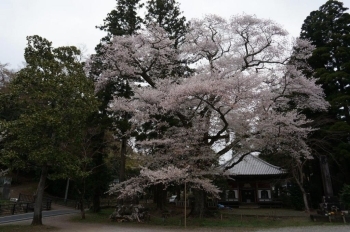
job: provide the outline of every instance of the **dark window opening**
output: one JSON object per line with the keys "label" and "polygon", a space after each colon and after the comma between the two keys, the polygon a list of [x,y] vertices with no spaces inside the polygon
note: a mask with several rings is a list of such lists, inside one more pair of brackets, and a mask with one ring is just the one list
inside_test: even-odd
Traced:
{"label": "dark window opening", "polygon": [[269,199],[269,195],[267,190],[262,190],[261,193],[261,199]]}

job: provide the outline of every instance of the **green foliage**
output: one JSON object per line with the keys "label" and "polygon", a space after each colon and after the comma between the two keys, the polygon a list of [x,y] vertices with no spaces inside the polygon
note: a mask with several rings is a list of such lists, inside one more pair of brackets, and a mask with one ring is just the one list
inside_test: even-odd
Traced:
{"label": "green foliage", "polygon": [[77,177],[82,177],[89,174],[81,170],[81,163],[88,163],[90,159],[82,158],[80,149],[84,148],[88,118],[98,109],[96,99],[94,95],[94,86],[92,81],[86,77],[79,59],[80,51],[74,47],[63,47],[53,48],[51,42],[39,36],[35,35],[26,37],[28,42],[24,55],[26,62],[26,66],[18,72],[8,85],[8,89],[0,94],[0,103],[4,103],[7,108],[1,108],[0,112],[10,109],[14,112],[0,119],[1,127],[4,137],[2,141],[1,161],[8,166],[21,169],[28,165],[42,171],[36,194],[37,198],[34,208],[33,225],[42,225],[40,209],[45,186],[45,182],[49,172],[52,177],[57,178],[71,174],[73,169]]}
{"label": "green foliage", "polygon": [[176,49],[179,44],[183,40],[188,28],[188,24],[186,23],[186,19],[183,15],[182,17],[179,5],[175,0],[149,0],[146,5],[147,13],[145,17],[145,24],[156,23],[161,27],[165,29],[165,31],[169,33],[169,38],[175,41],[174,45]]}
{"label": "green foliage", "polygon": [[348,8],[344,8],[343,3],[334,0],[330,0],[323,4],[318,11],[314,11],[305,19],[300,36],[301,38],[310,40],[316,48],[308,61],[315,72],[314,77],[319,78],[318,83],[321,84],[326,94],[326,98],[332,105],[331,111],[336,115],[337,119],[345,121],[348,123],[350,122],[348,105],[350,89],[347,87],[350,83],[350,14],[346,12]]}
{"label": "green foliage", "polygon": [[297,184],[290,184],[292,185],[288,188],[288,192],[290,197],[290,201],[292,208],[296,209],[297,210],[303,210],[304,208],[304,204],[302,194],[300,190],[300,189]]}
{"label": "green foliage", "polygon": [[54,170],[61,171],[66,168],[71,168],[74,164],[77,157],[72,152],[80,145],[84,138],[83,130],[90,114],[97,111],[97,103],[93,91],[93,82],[86,78],[81,64],[78,59],[80,52],[76,47],[66,47],[52,48],[51,42],[37,35],[27,37],[28,43],[24,53],[27,65],[17,73],[16,77],[9,83],[8,90],[1,93],[0,98],[2,112],[6,112],[9,116],[1,118],[1,126],[6,135],[2,143],[2,161],[13,167],[23,167],[28,164],[37,167],[48,165]]}
{"label": "green foliage", "polygon": [[120,36],[121,35],[129,35],[133,34],[136,30],[140,29],[143,21],[137,14],[137,10],[141,8],[143,5],[140,0],[117,0],[117,4],[116,9],[111,11],[104,20],[104,24],[100,26],[97,26],[98,29],[108,32],[107,36],[102,39],[102,41],[110,41],[111,37],[116,35]]}
{"label": "green foliage", "polygon": [[347,205],[348,208],[350,208],[350,185],[344,185],[342,190],[340,194],[340,198],[342,202],[346,205]]}
{"label": "green foliage", "polygon": [[312,126],[320,129],[312,134],[308,141],[308,143],[313,150],[314,155],[326,155],[332,157],[328,159],[333,179],[333,186],[336,193],[344,183],[350,183],[346,176],[350,176],[350,160],[349,156],[350,152],[349,140],[350,126],[349,103],[350,97],[350,14],[347,12],[348,8],[344,7],[342,2],[333,0],[329,0],[317,10],[312,12],[305,20],[300,35],[301,38],[310,40],[316,47],[308,62],[315,72],[304,70],[307,75],[318,78],[317,83],[322,85],[326,95],[326,99],[331,105],[328,112],[318,114],[309,112],[308,117],[314,120]]}

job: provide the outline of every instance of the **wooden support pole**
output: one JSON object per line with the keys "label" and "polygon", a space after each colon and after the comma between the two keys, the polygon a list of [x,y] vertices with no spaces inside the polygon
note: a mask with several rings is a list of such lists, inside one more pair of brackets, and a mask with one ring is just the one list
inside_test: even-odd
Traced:
{"label": "wooden support pole", "polygon": [[187,198],[186,193],[186,182],[185,180],[184,195],[184,200],[185,204],[184,209],[184,225],[185,229],[187,225],[186,217],[187,213],[186,214],[187,203],[186,196]]}

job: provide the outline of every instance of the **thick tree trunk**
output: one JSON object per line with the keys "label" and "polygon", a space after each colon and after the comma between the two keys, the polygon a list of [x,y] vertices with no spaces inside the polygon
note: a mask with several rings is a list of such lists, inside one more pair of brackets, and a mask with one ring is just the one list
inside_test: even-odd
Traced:
{"label": "thick tree trunk", "polygon": [[104,184],[102,180],[105,176],[103,162],[103,155],[101,154],[94,157],[94,159],[95,165],[98,166],[95,170],[93,174],[93,178],[95,182],[93,188],[92,211],[95,213],[99,212],[101,208],[100,207],[100,197],[102,196],[103,192]]}
{"label": "thick tree trunk", "polygon": [[201,218],[204,216],[207,210],[207,208],[206,193],[202,190],[193,190],[193,196],[190,200],[190,204],[191,210],[190,215],[195,216],[197,216]]}
{"label": "thick tree trunk", "polygon": [[81,217],[81,219],[85,219],[85,208],[84,203],[85,193],[86,185],[85,178],[83,178],[82,183],[82,188],[81,192],[77,186],[77,190],[79,194],[79,202]]}
{"label": "thick tree trunk", "polygon": [[83,199],[80,199],[80,207],[81,219],[85,219],[86,218],[85,214],[85,210],[84,201]]}
{"label": "thick tree trunk", "polygon": [[42,225],[42,205],[44,192],[46,179],[47,179],[48,171],[48,166],[44,165],[42,168],[40,179],[36,193],[35,200],[34,209],[34,213],[32,223],[32,225]]}
{"label": "thick tree trunk", "polygon": [[299,187],[300,191],[302,192],[304,205],[306,213],[307,212],[311,211],[310,210],[308,205],[307,194],[303,186],[304,184],[303,176],[302,171],[302,167],[304,166],[298,166],[298,170],[293,170],[293,175],[296,182]]}
{"label": "thick tree trunk", "polygon": [[166,190],[164,190],[164,187],[166,187],[162,184],[158,184],[155,186],[154,197],[154,202],[156,203],[157,207],[157,209],[163,210],[166,202]]}
{"label": "thick tree trunk", "polygon": [[181,198],[181,186],[177,186],[176,189],[177,200],[180,200]]}
{"label": "thick tree trunk", "polygon": [[310,210],[308,205],[309,205],[308,203],[307,194],[304,188],[301,183],[297,181],[297,183],[302,193],[303,199],[305,210],[307,212],[311,211]]}
{"label": "thick tree trunk", "polygon": [[100,210],[100,190],[96,189],[95,190],[93,197],[93,207],[92,211],[95,213],[99,212]]}
{"label": "thick tree trunk", "polygon": [[307,194],[304,188],[304,167],[307,161],[307,160],[302,161],[304,162],[300,162],[300,160],[293,160],[293,163],[295,163],[291,170],[293,175],[294,179],[299,187],[300,191],[302,192],[303,198],[304,203],[305,211],[308,212],[310,211],[307,196]]}
{"label": "thick tree trunk", "polygon": [[126,161],[127,145],[127,138],[125,137],[122,138],[121,148],[120,165],[119,181],[121,182],[125,181],[125,169]]}
{"label": "thick tree trunk", "polygon": [[309,205],[306,192],[304,191],[302,191],[304,204],[305,206],[305,210],[307,213],[310,212],[309,206],[307,205]]}

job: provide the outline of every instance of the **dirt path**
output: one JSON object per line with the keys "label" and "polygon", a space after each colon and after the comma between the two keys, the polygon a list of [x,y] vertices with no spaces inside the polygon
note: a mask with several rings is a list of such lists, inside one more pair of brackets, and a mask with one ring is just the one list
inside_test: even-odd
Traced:
{"label": "dirt path", "polygon": [[[43,223],[58,228],[58,230],[53,230],[56,232],[100,232],[178,232],[182,231],[201,232],[231,232],[234,230],[231,228],[194,228],[196,229],[190,228],[186,230],[182,227],[175,227],[177,228],[155,226],[136,224],[131,225],[126,223],[105,224],[83,223],[69,221],[72,215],[63,215],[47,218],[43,218]],[[255,231],[259,232],[269,232],[267,231],[275,232],[279,231],[288,232],[327,232],[331,231],[342,232],[350,232],[350,225],[338,225],[302,227],[298,227],[292,228],[293,227],[259,230],[255,229],[241,228],[234,228],[235,232]],[[27,225],[31,223],[31,220],[29,220],[10,224],[18,224]]]}
{"label": "dirt path", "polygon": [[[193,229],[191,228],[186,230],[182,227],[175,228],[163,227],[159,227],[147,225],[138,225],[132,224],[134,225],[123,223],[117,223],[108,225],[106,224],[82,223],[69,221],[72,215],[61,215],[63,216],[58,216],[46,218],[43,218],[44,225],[52,226],[58,228],[58,230],[54,230],[54,232],[100,232],[178,232],[182,231],[201,232],[232,232],[232,229],[213,229],[199,228]],[[10,224],[14,224],[29,225],[31,222],[31,220],[27,220]],[[238,230],[234,230],[238,232],[249,231],[253,231],[245,229]]]}

